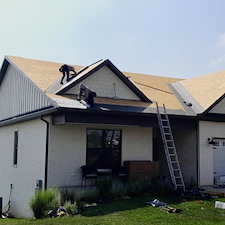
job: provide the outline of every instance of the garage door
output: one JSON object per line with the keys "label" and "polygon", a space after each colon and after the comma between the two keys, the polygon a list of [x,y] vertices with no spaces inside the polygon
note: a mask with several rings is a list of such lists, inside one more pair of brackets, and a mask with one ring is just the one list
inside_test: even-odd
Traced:
{"label": "garage door", "polygon": [[214,139],[215,143],[213,145],[213,151],[214,169],[214,176],[216,176],[225,175],[225,139]]}

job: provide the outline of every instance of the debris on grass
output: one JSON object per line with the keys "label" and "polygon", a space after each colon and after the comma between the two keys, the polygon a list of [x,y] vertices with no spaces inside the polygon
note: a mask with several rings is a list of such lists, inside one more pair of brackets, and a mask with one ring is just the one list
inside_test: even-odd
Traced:
{"label": "debris on grass", "polygon": [[150,205],[154,207],[166,206],[167,204],[167,203],[159,201],[160,200],[155,199],[155,200],[147,202],[144,202],[148,205]]}
{"label": "debris on grass", "polygon": [[215,201],[215,208],[220,209],[225,209],[225,202],[217,201]]}
{"label": "debris on grass", "polygon": [[183,210],[174,208],[167,206],[162,206],[161,209],[162,210],[166,211],[168,214],[173,213],[182,213],[182,211]]}

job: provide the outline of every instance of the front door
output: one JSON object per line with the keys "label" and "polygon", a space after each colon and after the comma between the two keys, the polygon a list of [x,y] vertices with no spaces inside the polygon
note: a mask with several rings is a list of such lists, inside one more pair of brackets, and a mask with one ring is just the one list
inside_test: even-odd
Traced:
{"label": "front door", "polygon": [[217,176],[225,175],[225,139],[214,139],[215,143],[213,145],[213,157],[214,173],[214,177]]}

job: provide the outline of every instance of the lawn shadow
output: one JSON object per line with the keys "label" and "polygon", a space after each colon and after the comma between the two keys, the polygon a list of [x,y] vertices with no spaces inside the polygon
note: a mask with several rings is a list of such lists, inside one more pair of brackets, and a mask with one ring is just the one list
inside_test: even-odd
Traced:
{"label": "lawn shadow", "polygon": [[170,204],[174,205],[178,204],[182,202],[182,200],[176,197],[170,196],[156,196],[148,194],[139,197],[135,197],[128,199],[120,200],[116,200],[109,203],[100,203],[95,207],[85,208],[81,213],[82,216],[89,217],[96,216],[105,215],[117,212],[132,210],[149,206],[146,202],[153,201],[154,199],[158,199],[160,201],[167,203],[168,205]]}

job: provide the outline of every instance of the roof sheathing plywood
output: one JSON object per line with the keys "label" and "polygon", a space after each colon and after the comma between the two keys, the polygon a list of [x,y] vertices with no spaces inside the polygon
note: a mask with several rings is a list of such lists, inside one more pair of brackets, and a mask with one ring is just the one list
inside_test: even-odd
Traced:
{"label": "roof sheathing plywood", "polygon": [[194,78],[186,80],[180,81],[180,82],[183,86],[195,99],[202,107],[205,111],[208,108],[216,101],[225,93],[225,71],[221,71],[215,73],[204,75]]}
{"label": "roof sheathing plywood", "polygon": [[[44,91],[55,82],[62,77],[62,75],[60,71],[59,73],[59,69],[62,65],[62,63],[57,63],[44,61],[38,60],[21,58],[19,57],[7,56],[7,58],[30,79],[43,91]],[[76,71],[80,69],[82,67],[76,66],[74,66],[74,67]]]}
{"label": "roof sheathing plywood", "polygon": [[[150,100],[158,102],[160,107],[164,103],[168,109],[182,109],[182,108],[177,99],[170,89],[167,83],[171,83],[181,81],[181,79],[149,75],[133,73],[123,72],[124,76],[130,77],[129,80],[142,92],[147,96]],[[49,62],[45,61],[30,59],[21,58],[19,57],[7,56],[8,59],[20,70],[40,88],[43,92],[47,89],[58,80],[63,76],[59,71],[60,66],[61,68],[62,63]],[[155,104],[150,104],[139,101],[113,100],[105,98],[96,98],[96,102],[102,103],[124,105],[142,105],[146,107],[155,107]],[[92,65],[79,75],[81,76],[102,62],[98,62]],[[73,66],[77,72],[84,67],[71,65]],[[68,96],[63,96],[63,98],[68,98]],[[49,97],[51,96],[46,93]]]}
{"label": "roof sheathing plywood", "polygon": [[179,81],[181,81],[181,79],[158,76],[141,74],[124,72],[124,73],[148,98],[159,103],[159,106],[162,106],[163,102],[165,104],[167,108],[174,109],[180,109],[182,108],[174,94],[171,90],[168,85],[169,83],[173,83]]}

